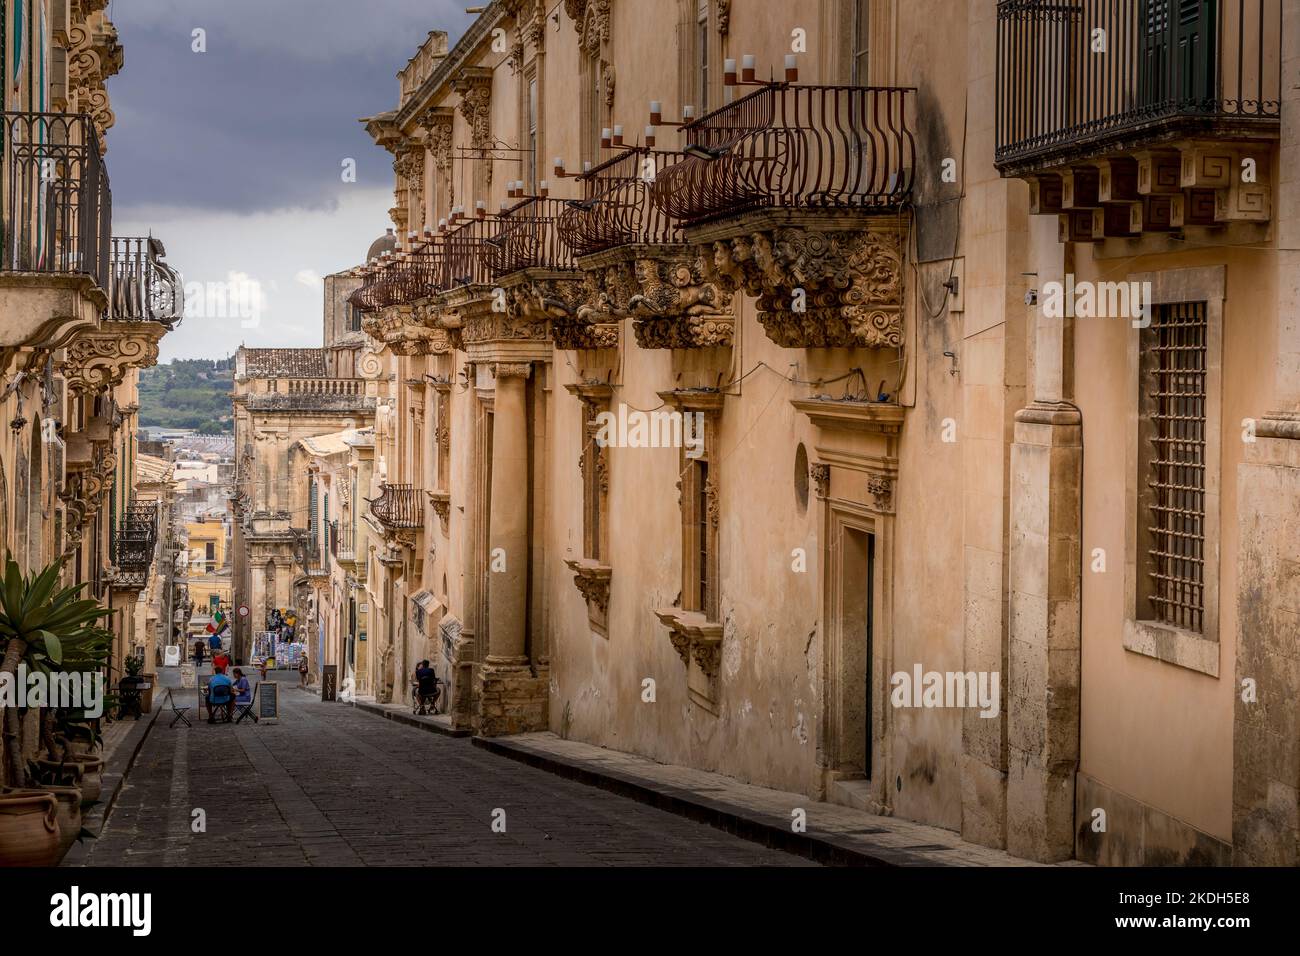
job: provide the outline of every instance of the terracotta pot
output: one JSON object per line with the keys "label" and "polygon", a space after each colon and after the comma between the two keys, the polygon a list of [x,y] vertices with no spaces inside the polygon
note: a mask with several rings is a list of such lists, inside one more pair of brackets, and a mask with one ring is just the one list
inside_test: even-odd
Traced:
{"label": "terracotta pot", "polygon": [[59,807],[57,798],[49,791],[13,789],[0,789],[0,866],[19,866],[36,867],[53,866],[61,859],[59,826],[58,819]]}
{"label": "terracotta pot", "polygon": [[48,786],[42,789],[54,795],[58,803],[58,818],[60,839],[59,844],[59,858],[61,858],[75,842],[82,828],[82,791],[77,787]]}
{"label": "terracotta pot", "polygon": [[41,759],[37,761],[42,777],[59,785],[71,785],[79,787],[82,793],[83,804],[90,804],[98,800],[102,790],[103,759],[99,757],[84,755],[62,761],[56,761]]}

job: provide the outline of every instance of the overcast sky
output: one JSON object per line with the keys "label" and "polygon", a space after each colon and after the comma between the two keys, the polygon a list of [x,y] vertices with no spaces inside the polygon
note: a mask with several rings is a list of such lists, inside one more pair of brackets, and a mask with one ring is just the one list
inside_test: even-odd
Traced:
{"label": "overcast sky", "polygon": [[[386,230],[393,185],[391,157],[373,144],[357,119],[396,107],[398,92],[396,75],[432,29],[447,30],[453,44],[473,18],[454,0],[112,0],[110,12],[125,50],[125,67],[108,85],[117,124],[107,134],[115,235],[154,234],[165,243],[170,264],[182,271],[188,287],[201,282],[210,295],[229,291],[223,317],[220,297],[211,297],[161,342],[161,359],[225,357],[241,343],[256,347],[320,345],[321,333],[321,276],[359,263],[371,241]],[[356,160],[357,182],[343,183],[342,162]],[[193,52],[195,29],[205,30],[206,52]]]}

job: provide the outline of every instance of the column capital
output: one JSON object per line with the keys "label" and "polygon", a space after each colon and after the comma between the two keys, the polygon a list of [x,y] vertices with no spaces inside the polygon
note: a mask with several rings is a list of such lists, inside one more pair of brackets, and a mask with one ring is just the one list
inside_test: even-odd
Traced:
{"label": "column capital", "polygon": [[492,364],[491,368],[493,377],[498,379],[510,377],[528,378],[531,372],[531,363],[506,363],[498,362]]}

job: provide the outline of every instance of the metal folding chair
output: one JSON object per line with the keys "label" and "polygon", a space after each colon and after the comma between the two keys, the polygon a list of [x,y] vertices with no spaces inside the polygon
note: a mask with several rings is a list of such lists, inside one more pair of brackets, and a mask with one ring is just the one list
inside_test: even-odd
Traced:
{"label": "metal folding chair", "polygon": [[178,721],[184,722],[185,726],[190,727],[192,726],[187,716],[189,706],[178,706],[174,699],[172,690],[168,689],[168,702],[174,715],[169,727],[174,727]]}

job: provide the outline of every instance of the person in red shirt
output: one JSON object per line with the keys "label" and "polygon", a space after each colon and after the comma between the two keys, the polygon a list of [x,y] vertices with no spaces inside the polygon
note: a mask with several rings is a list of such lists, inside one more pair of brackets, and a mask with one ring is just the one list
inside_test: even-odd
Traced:
{"label": "person in red shirt", "polygon": [[218,651],[213,658],[213,666],[215,674],[225,673],[230,663],[230,659],[228,655],[225,651]]}

